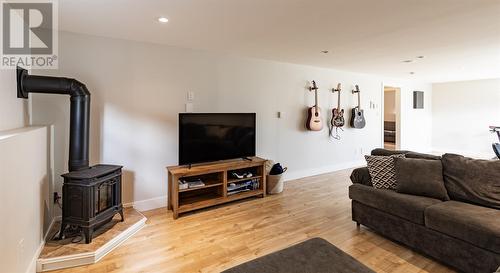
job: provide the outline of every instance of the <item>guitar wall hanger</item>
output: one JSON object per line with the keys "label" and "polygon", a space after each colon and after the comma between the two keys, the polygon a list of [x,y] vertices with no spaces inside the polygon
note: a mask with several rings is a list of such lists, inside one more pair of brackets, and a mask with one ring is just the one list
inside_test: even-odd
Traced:
{"label": "guitar wall hanger", "polygon": [[352,94],[360,93],[359,86],[357,85],[355,85],[355,89],[352,90]]}
{"label": "guitar wall hanger", "polygon": [[333,93],[342,91],[341,90],[341,83],[338,83],[336,88],[332,88],[331,91]]}
{"label": "guitar wall hanger", "polygon": [[309,91],[316,91],[320,88],[318,88],[315,81],[313,79],[312,84],[313,85],[308,87]]}

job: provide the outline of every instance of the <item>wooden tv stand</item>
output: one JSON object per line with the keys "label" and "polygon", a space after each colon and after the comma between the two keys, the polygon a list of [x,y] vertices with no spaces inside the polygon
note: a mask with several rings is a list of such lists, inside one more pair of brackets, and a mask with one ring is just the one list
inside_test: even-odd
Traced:
{"label": "wooden tv stand", "polygon": [[[265,197],[266,193],[266,183],[265,166],[266,160],[258,157],[253,157],[246,159],[239,159],[213,162],[188,166],[173,166],[167,167],[168,175],[168,209],[173,211],[173,218],[177,219],[180,213],[191,211],[221,204],[250,197],[258,196]],[[253,179],[258,179],[259,183],[258,188],[238,193],[228,193],[228,185],[232,183],[239,184]],[[179,189],[179,179],[192,179],[200,178],[204,182],[205,186],[197,188]],[[254,175],[249,178],[238,179],[231,175],[233,171],[246,172],[250,172]]]}

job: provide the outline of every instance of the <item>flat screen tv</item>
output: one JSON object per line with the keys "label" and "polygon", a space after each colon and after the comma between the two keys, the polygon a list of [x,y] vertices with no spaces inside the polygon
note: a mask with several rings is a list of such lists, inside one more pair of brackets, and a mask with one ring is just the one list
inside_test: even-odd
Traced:
{"label": "flat screen tv", "polygon": [[255,156],[256,144],[256,113],[181,113],[179,116],[179,164],[182,165],[206,162]]}

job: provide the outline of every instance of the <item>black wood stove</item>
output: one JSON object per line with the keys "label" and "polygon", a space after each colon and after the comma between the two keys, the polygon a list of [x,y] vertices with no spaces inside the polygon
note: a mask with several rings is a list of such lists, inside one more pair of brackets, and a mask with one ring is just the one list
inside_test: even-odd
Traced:
{"label": "black wood stove", "polygon": [[81,227],[84,233],[86,243],[90,243],[92,239],[92,234],[95,228],[100,226],[110,221],[116,213],[120,213],[122,222],[124,220],[121,199],[121,173],[122,166],[110,165],[96,165],[87,169],[72,172],[61,175],[64,177],[63,192],[63,211],[60,235],[62,235],[67,225],[75,225]]}
{"label": "black wood stove", "polygon": [[27,99],[29,93],[60,94],[70,96],[70,140],[68,169],[69,173],[61,175],[64,179],[62,199],[62,220],[59,238],[63,239],[65,230],[68,225],[80,227],[85,235],[85,242],[90,243],[95,229],[110,221],[117,212],[121,215],[121,220],[124,221],[121,194],[121,186],[122,166],[110,165],[97,165],[89,168],[89,140],[90,102],[90,94],[85,85],[76,80],[67,78],[29,75],[27,70],[17,67],[17,97]]}

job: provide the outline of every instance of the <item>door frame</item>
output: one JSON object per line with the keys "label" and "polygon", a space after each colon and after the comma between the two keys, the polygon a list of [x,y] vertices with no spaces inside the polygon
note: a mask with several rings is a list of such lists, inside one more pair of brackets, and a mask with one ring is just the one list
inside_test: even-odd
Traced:
{"label": "door frame", "polygon": [[381,147],[384,148],[384,123],[385,117],[384,119],[385,107],[385,89],[390,88],[395,90],[395,99],[396,121],[396,136],[395,149],[400,151],[401,147],[401,131],[402,133],[401,126],[401,87],[389,85],[382,83],[381,90],[381,98],[382,96],[381,103],[382,107],[381,108],[381,120],[380,118],[381,126]]}

